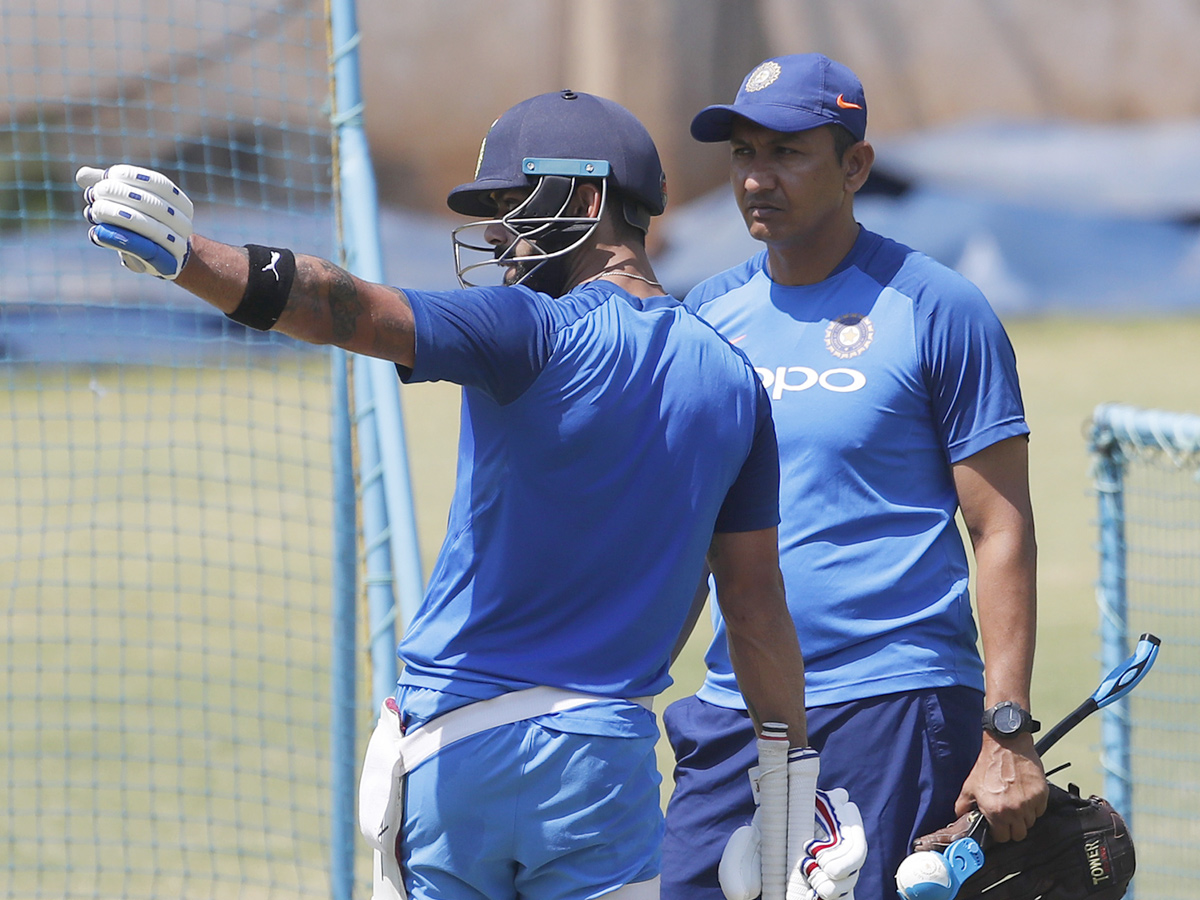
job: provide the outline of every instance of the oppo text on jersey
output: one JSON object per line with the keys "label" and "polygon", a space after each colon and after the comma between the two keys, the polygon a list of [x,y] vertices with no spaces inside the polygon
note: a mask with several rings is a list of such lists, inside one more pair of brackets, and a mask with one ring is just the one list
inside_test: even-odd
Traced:
{"label": "oppo text on jersey", "polygon": [[755,369],[774,400],[782,399],[784,392],[792,392],[803,391],[816,386],[838,393],[846,393],[858,391],[866,385],[867,381],[865,374],[855,369],[838,367],[819,373],[814,369],[806,366],[779,366],[773,370],[761,367]]}

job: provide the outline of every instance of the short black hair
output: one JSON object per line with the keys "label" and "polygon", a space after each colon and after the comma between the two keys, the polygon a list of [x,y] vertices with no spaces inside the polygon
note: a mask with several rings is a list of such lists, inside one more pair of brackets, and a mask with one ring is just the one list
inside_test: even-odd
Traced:
{"label": "short black hair", "polygon": [[846,128],[839,124],[831,124],[824,126],[829,129],[833,137],[835,154],[839,163],[843,162],[845,154],[850,147],[859,142],[857,138]]}

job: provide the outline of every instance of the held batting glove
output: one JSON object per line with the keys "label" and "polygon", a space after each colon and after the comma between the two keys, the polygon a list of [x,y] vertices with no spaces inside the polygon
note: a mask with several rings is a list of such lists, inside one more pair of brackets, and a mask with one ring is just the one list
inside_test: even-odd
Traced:
{"label": "held batting glove", "polygon": [[836,788],[828,792],[817,790],[816,795],[817,836],[806,845],[807,854],[800,866],[812,891],[811,900],[838,900],[843,897],[852,900],[854,887],[866,858],[868,848],[860,812],[856,804],[850,801],[846,789]]}
{"label": "held batting glove", "polygon": [[[849,800],[848,792],[840,788],[826,792],[807,787],[814,812],[812,825],[804,824],[812,838],[802,843],[798,852],[790,832],[786,843],[790,845],[786,900],[853,900],[853,890],[867,855],[867,843],[858,806]],[[755,766],[749,772],[756,809],[752,822],[735,830],[726,845],[718,869],[718,881],[727,900],[752,900],[764,893],[762,858],[764,836],[761,827],[760,768]],[[789,763],[788,788],[793,788],[793,780],[814,784],[818,764],[814,753],[804,761],[794,760]],[[797,810],[789,809],[789,832],[800,830],[801,817]],[[800,803],[798,792],[790,790],[792,802]]]}
{"label": "held batting glove", "polygon": [[91,225],[88,236],[94,244],[117,251],[124,266],[137,273],[148,273],[165,280],[174,280],[182,270],[189,256],[194,208],[189,198],[167,177],[153,170],[122,164],[103,169],[84,167],[77,172],[76,181],[84,191],[84,217]]}

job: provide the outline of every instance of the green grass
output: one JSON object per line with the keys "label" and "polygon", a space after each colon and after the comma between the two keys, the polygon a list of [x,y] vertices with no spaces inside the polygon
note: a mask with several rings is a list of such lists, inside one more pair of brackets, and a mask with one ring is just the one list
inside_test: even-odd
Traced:
{"label": "green grass", "polygon": [[0,819],[7,897],[268,894],[267,884],[292,896],[325,894],[328,792],[330,475],[328,362],[305,353],[294,368],[171,370],[129,366],[68,369],[53,365],[0,368],[0,469],[18,476],[0,480],[0,583],[8,588],[0,634],[0,735],[7,806]]}

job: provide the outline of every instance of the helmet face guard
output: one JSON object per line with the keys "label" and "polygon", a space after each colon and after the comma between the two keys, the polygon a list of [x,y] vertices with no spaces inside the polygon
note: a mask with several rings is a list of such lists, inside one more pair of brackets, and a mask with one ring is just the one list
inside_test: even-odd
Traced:
{"label": "helmet face guard", "polygon": [[[567,211],[580,179],[599,180],[601,193],[601,215],[607,204],[610,168],[607,162],[600,160],[525,158],[521,170],[534,181],[532,191],[516,208],[501,216],[469,223],[454,229],[452,233],[456,271],[460,284],[465,287],[501,284],[512,285],[521,284],[557,297],[564,291],[567,274],[567,257],[593,234],[600,220],[600,216],[570,216]],[[487,240],[487,229],[502,229],[506,239],[494,244]]]}

